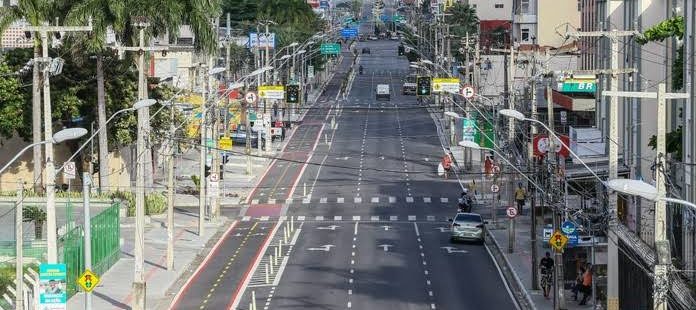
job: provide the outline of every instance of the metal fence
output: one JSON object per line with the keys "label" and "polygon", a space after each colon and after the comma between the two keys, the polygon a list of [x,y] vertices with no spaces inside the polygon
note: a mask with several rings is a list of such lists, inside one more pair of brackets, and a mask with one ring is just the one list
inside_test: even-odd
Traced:
{"label": "metal fence", "polygon": [[[118,261],[120,254],[120,232],[119,203],[113,203],[112,206],[91,218],[91,243],[93,272],[97,274],[103,274]],[[76,280],[84,270],[84,231],[83,226],[76,226],[67,232],[60,241],[62,253],[62,262],[66,264],[67,268],[67,291],[69,296],[74,295],[78,290]]]}

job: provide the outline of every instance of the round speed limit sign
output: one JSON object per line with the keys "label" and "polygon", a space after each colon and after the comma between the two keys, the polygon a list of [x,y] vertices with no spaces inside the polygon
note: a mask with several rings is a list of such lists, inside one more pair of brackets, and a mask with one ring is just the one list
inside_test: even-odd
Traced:
{"label": "round speed limit sign", "polygon": [[500,189],[499,185],[495,184],[492,184],[490,188],[491,192],[496,193],[498,193]]}

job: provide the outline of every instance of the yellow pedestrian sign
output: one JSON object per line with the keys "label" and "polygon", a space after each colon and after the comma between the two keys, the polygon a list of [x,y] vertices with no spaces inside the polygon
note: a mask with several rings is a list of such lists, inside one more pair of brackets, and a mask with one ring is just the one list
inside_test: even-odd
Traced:
{"label": "yellow pedestrian sign", "polygon": [[221,137],[218,142],[218,145],[219,149],[227,151],[230,151],[232,148],[233,142],[231,138],[229,137]]}
{"label": "yellow pedestrian sign", "polygon": [[549,244],[558,252],[559,252],[564,248],[568,241],[568,237],[563,234],[558,230],[556,230],[553,234],[549,240]]}
{"label": "yellow pedestrian sign", "polygon": [[100,280],[100,278],[90,270],[86,269],[80,276],[77,280],[77,282],[84,291],[89,293],[90,292],[99,284]]}

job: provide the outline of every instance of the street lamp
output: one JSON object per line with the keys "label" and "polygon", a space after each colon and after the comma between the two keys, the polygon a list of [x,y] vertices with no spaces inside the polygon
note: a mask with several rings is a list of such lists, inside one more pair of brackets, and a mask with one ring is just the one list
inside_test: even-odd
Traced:
{"label": "street lamp", "polygon": [[[68,158],[60,168],[56,170],[56,174],[63,170],[67,164],[69,162],[77,156],[90,142],[93,139],[97,136],[100,131],[104,130],[109,122],[113,120],[116,116],[122,113],[127,112],[139,110],[143,108],[149,107],[153,105],[157,102],[155,99],[144,99],[136,102],[132,107],[123,109],[117,111],[109,117],[102,127],[98,128],[72,155]],[[102,173],[107,173],[105,172],[99,172]]]}
{"label": "street lamp", "polygon": [[223,72],[227,70],[226,69],[225,67],[215,67],[213,68],[212,68],[208,71],[209,75],[215,75]]}
{"label": "street lamp", "polygon": [[4,171],[14,162],[26,151],[31,148],[38,145],[49,144],[47,143],[55,144],[63,142],[68,140],[72,140],[77,139],[83,136],[87,133],[87,130],[83,128],[66,128],[52,135],[52,139],[31,144],[27,146],[21,150],[6,164],[0,170],[0,174]]}
{"label": "street lamp", "polygon": [[623,179],[611,179],[604,183],[609,188],[613,190],[624,194],[637,196],[654,202],[663,201],[687,206],[696,210],[696,204],[685,200],[661,196],[656,187],[641,180]]}

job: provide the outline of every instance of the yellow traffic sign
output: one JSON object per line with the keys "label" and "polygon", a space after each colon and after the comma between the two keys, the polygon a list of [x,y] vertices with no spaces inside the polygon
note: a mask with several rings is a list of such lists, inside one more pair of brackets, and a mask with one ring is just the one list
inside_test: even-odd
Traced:
{"label": "yellow traffic sign", "polygon": [[232,149],[232,139],[229,137],[221,137],[218,142],[218,148],[222,150],[228,151]]}
{"label": "yellow traffic sign", "polygon": [[568,241],[568,237],[563,234],[558,230],[556,230],[553,234],[549,240],[549,244],[558,252],[559,252],[564,248]]}
{"label": "yellow traffic sign", "polygon": [[100,278],[90,270],[88,269],[87,269],[78,277],[77,282],[80,286],[86,292],[90,292],[99,284],[100,280]]}
{"label": "yellow traffic sign", "polygon": [[433,92],[440,92],[445,91],[458,93],[460,86],[460,80],[457,78],[433,78]]}

